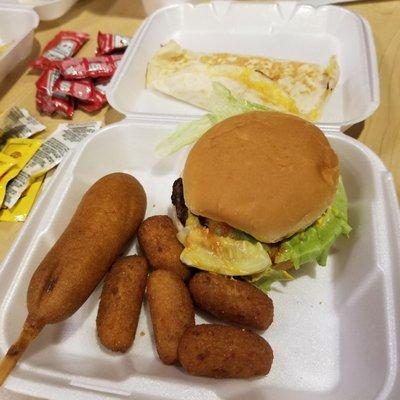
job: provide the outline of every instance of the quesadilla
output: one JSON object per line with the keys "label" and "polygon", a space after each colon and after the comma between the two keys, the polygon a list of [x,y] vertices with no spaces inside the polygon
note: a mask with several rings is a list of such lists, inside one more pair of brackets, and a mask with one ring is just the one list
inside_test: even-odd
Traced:
{"label": "quesadilla", "polygon": [[176,42],[171,40],[153,55],[148,65],[146,81],[148,87],[173,97],[204,109],[209,110],[209,101],[212,94],[213,82],[220,83],[230,90],[233,96],[266,106],[274,110],[297,115],[312,121],[319,119],[322,113],[323,106],[337,84],[339,73],[339,69],[335,55],[331,57],[326,67],[310,63],[255,56],[240,55],[225,53],[197,53],[183,48]]}

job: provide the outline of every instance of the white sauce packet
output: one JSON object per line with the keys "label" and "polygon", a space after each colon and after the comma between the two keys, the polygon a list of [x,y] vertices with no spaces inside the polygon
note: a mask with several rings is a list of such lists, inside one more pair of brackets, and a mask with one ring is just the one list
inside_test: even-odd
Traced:
{"label": "white sauce packet", "polygon": [[34,118],[26,109],[14,106],[4,112],[1,116],[0,125],[0,142],[5,141],[10,138],[28,138],[46,129],[46,127]]}
{"label": "white sauce packet", "polygon": [[101,122],[88,122],[90,123],[74,124],[72,123],[60,124],[51,136],[45,140],[39,149],[23,169],[7,186],[5,198],[3,206],[10,209],[14,206],[23,193],[37,177],[42,175],[59,164],[65,155],[72,149],[81,142],[89,135],[96,132],[101,126]]}

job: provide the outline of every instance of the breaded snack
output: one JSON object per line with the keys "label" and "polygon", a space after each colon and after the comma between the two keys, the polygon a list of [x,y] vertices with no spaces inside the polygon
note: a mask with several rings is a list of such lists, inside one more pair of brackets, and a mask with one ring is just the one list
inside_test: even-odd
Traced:
{"label": "breaded snack", "polygon": [[161,361],[165,364],[174,364],[177,360],[177,349],[181,337],[187,328],[194,326],[195,321],[194,316],[194,309],[189,292],[183,281],[174,273],[163,269],[159,269],[150,274],[147,286],[147,292],[150,310],[157,350]]}
{"label": "breaded snack", "polygon": [[84,195],[68,226],[37,268],[30,281],[27,300],[29,313],[20,336],[0,364],[0,385],[2,384],[25,350],[46,324],[59,322],[69,317],[80,308],[102,279],[115,260],[124,250],[126,246],[131,240],[143,218],[146,208],[146,196],[142,186],[133,176],[123,173],[113,173],[98,180]]}
{"label": "breaded snack", "polygon": [[268,375],[273,361],[273,352],[269,344],[260,336],[248,330],[229,326],[210,324],[202,324],[189,329],[184,333],[179,344],[178,353],[179,361],[187,372],[192,375],[216,378],[248,378],[261,375]]}
{"label": "breaded snack", "polygon": [[221,320],[235,323],[250,328],[266,330],[272,322],[274,310],[273,303],[271,299],[259,289],[249,283],[232,278],[216,274],[205,272],[199,272],[189,281],[189,289],[194,302],[198,307],[208,312]]}
{"label": "breaded snack", "polygon": [[97,330],[99,338],[102,344],[109,349],[116,352],[126,352],[131,346],[134,340],[140,314],[144,292],[146,287],[148,268],[147,260],[143,257],[135,256],[128,256],[120,259],[115,262],[107,276],[102,291],[97,318]]}
{"label": "breaded snack", "polygon": [[140,246],[153,269],[157,270],[162,269],[171,271],[177,274],[183,279],[187,279],[190,275],[189,269],[180,261],[180,257],[183,247],[176,237],[177,231],[171,219],[165,215],[158,215],[147,218],[140,226],[138,233],[138,238]]}

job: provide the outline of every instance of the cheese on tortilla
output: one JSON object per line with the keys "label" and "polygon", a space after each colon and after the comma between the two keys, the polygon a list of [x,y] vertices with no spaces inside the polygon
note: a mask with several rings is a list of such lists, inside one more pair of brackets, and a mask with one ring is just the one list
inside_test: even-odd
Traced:
{"label": "cheese on tortilla", "polygon": [[262,57],[238,55],[226,53],[196,53],[182,48],[176,41],[171,40],[154,54],[148,65],[147,74],[147,86],[166,94],[204,109],[208,110],[209,99],[212,93],[212,82],[216,81],[222,84],[230,90],[233,96],[264,105],[278,111],[291,113],[313,121],[320,117],[324,103],[335,87],[338,80],[339,70],[336,57],[332,56],[326,68],[316,64]]}

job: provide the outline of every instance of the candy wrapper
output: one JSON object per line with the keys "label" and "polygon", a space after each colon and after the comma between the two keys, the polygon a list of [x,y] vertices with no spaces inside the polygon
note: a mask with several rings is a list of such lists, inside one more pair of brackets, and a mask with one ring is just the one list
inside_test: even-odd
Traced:
{"label": "candy wrapper", "polygon": [[68,96],[62,97],[53,95],[52,97],[46,93],[41,91],[37,91],[36,96],[36,101],[37,107],[40,112],[46,115],[51,115],[56,114],[66,118],[72,118],[74,113],[74,101],[72,97]]}
{"label": "candy wrapper", "polygon": [[73,80],[76,79],[88,78],[111,77],[116,71],[118,64],[122,57],[122,55],[111,55],[109,56],[102,56],[87,58],[75,58],[66,60],[61,63],[59,68],[61,73],[65,79]]}
{"label": "candy wrapper", "polygon": [[28,138],[46,129],[44,125],[43,125],[32,116],[26,109],[13,106],[4,112],[0,117],[0,149],[1,147],[1,143],[5,141],[10,138]]}
{"label": "candy wrapper", "polygon": [[51,169],[58,165],[66,154],[77,145],[81,142],[89,135],[97,131],[101,127],[101,122],[91,122],[80,124],[60,124],[56,130],[50,137],[46,139],[30,161],[26,165],[23,169],[7,186],[6,194],[3,206],[8,209],[12,209],[26,189],[32,184],[34,180],[41,176]]}
{"label": "candy wrapper", "polygon": [[88,79],[72,80],[74,81],[63,79],[58,69],[53,67],[43,71],[36,84],[38,90],[45,93],[50,96],[57,96],[65,99],[67,95],[83,101],[90,101],[93,96],[94,86],[92,80]]}
{"label": "candy wrapper", "polygon": [[123,36],[116,34],[103,33],[99,31],[97,38],[98,46],[97,50],[96,55],[108,55],[117,52],[124,51],[129,44],[131,38]]}
{"label": "candy wrapper", "polygon": [[40,140],[15,138],[13,139],[9,139],[0,154],[2,159],[9,162],[13,159],[14,163],[10,167],[4,166],[2,173],[0,176],[0,208],[2,204],[6,193],[6,188],[10,181],[16,177],[38,150],[40,147],[42,142]]}
{"label": "candy wrapper", "polygon": [[74,56],[89,39],[89,35],[85,33],[81,33],[68,31],[61,31],[46,45],[40,58],[36,60],[31,64],[32,68],[43,69],[53,66],[57,66],[61,61]]}

